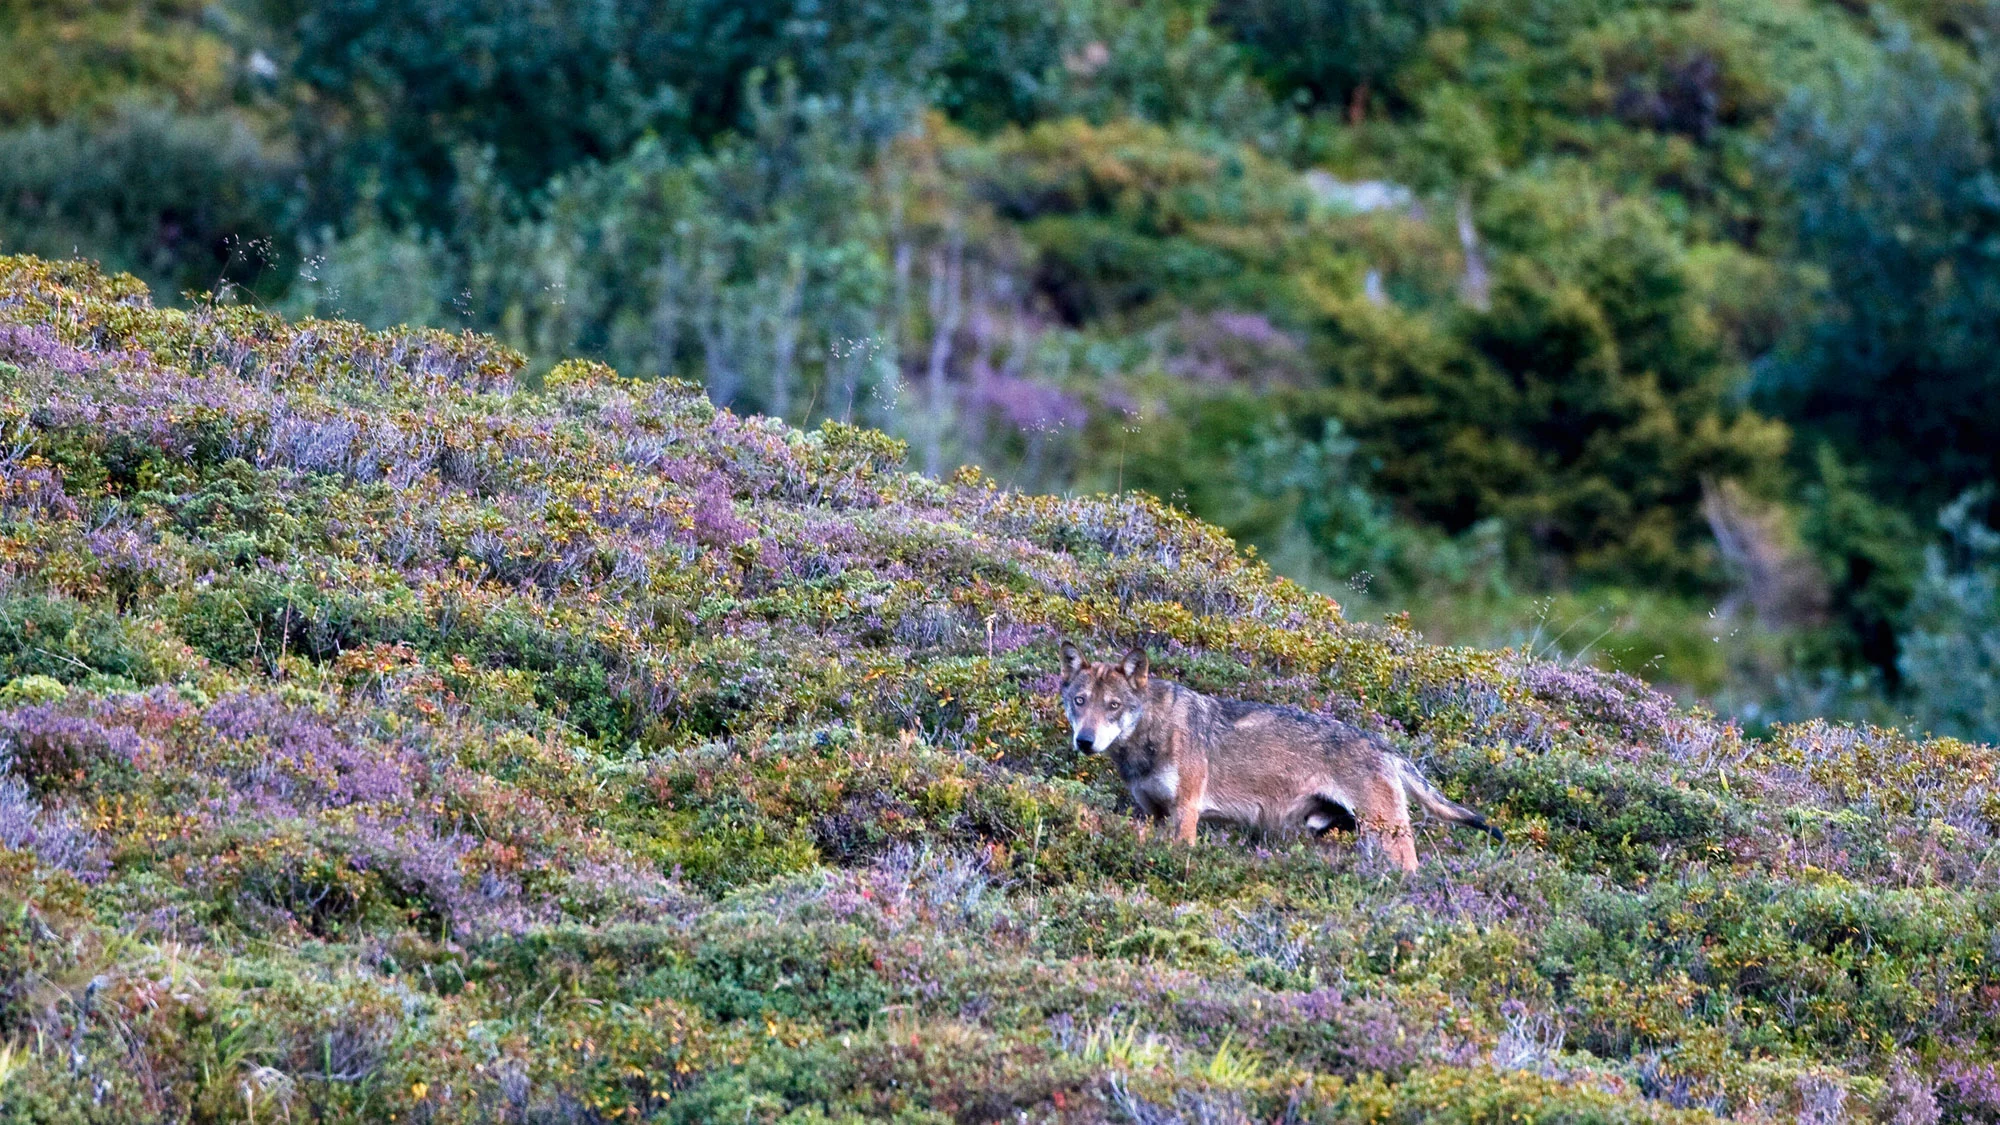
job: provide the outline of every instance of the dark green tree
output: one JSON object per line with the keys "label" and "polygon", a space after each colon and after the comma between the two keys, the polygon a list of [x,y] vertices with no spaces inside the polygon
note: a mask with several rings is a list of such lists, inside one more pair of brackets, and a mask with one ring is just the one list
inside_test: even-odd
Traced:
{"label": "dark green tree", "polygon": [[325,185],[315,208],[328,219],[344,220],[371,176],[381,185],[383,204],[431,225],[444,224],[461,147],[491,149],[497,173],[524,194],[580,162],[613,160],[642,135],[657,134],[673,150],[684,150],[746,124],[745,81],[752,72],[787,62],[808,94],[835,94],[873,112],[878,129],[896,129],[933,86],[963,7],[954,0],[821,4],[806,0],[684,0],[666,4],[627,0],[450,0],[416,5],[369,0],[264,0],[263,11],[278,41],[290,44],[289,73],[310,93],[296,98],[306,150]]}
{"label": "dark green tree", "polygon": [[1879,670],[1892,693],[1900,687],[1899,638],[1904,612],[1924,571],[1923,541],[1916,523],[1906,513],[1871,496],[1856,471],[1843,464],[1830,443],[1821,442],[1814,457],[1815,478],[1804,488],[1801,532],[1827,578],[1832,627],[1827,638],[1834,648],[1825,661],[1852,669],[1870,667]]}
{"label": "dark green tree", "polygon": [[1214,8],[1214,19],[1248,47],[1259,68],[1280,95],[1302,94],[1312,102],[1350,107],[1358,115],[1373,92],[1384,91],[1389,79],[1414,56],[1427,33],[1451,20],[1463,4],[1459,0],[1222,0]]}
{"label": "dark green tree", "polygon": [[2000,205],[1990,106],[1992,59],[1975,75],[1947,65],[1933,49],[1899,35],[1878,70],[1846,74],[1825,97],[1795,96],[1772,145],[1771,160],[1794,192],[1796,231],[1801,252],[1824,271],[1826,282],[1816,318],[1759,382],[1762,399],[1809,433],[1825,437],[1866,468],[1872,487],[1908,510],[1932,511],[1964,489],[2000,474]]}
{"label": "dark green tree", "polygon": [[[1492,210],[1515,227],[1496,265],[1490,304],[1440,321],[1358,304],[1337,309],[1327,329],[1326,365],[1341,395],[1343,416],[1376,466],[1376,487],[1428,522],[1457,533],[1488,517],[1502,517],[1534,558],[1594,576],[1695,587],[1713,578],[1700,506],[1703,478],[1738,480],[1756,492],[1771,493],[1787,440],[1784,427],[1743,408],[1733,397],[1739,375],[1697,307],[1684,256],[1670,234],[1645,210],[1625,203],[1605,206],[1564,196],[1535,194]],[[1549,230],[1574,226],[1564,238],[1543,241]]]}
{"label": "dark green tree", "polygon": [[56,257],[90,256],[114,269],[131,271],[159,287],[168,299],[184,290],[207,291],[231,284],[266,290],[282,284],[289,270],[273,261],[290,251],[295,164],[261,137],[241,116],[225,112],[192,116],[159,106],[127,104],[101,121],[75,119],[51,125],[32,125],[0,134],[0,247]]}

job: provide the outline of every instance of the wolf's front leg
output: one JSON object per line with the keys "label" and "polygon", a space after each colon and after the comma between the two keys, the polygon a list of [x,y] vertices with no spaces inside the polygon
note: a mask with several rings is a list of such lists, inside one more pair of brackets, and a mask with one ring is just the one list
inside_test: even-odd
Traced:
{"label": "wolf's front leg", "polygon": [[1135,786],[1129,790],[1134,809],[1139,839],[1143,842],[1150,839],[1155,827],[1163,818],[1167,812],[1167,808],[1154,800],[1150,794],[1141,788]]}
{"label": "wolf's front leg", "polygon": [[1188,754],[1177,755],[1180,763],[1172,810],[1176,841],[1192,846],[1196,839],[1196,830],[1207,787],[1206,764],[1188,761]]}

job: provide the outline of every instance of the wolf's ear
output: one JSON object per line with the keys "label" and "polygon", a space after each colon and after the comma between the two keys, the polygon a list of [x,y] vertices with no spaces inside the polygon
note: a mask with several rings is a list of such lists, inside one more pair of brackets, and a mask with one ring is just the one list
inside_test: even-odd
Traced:
{"label": "wolf's ear", "polygon": [[1127,651],[1122,661],[1122,669],[1127,678],[1142,687],[1146,684],[1149,673],[1149,659],[1144,649],[1136,647]]}
{"label": "wolf's ear", "polygon": [[1063,668],[1065,675],[1073,675],[1083,666],[1083,656],[1072,642],[1066,639],[1061,642],[1060,648]]}

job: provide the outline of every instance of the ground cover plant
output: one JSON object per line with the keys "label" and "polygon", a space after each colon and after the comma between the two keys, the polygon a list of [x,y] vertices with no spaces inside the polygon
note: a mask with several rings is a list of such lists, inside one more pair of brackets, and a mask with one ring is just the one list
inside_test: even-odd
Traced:
{"label": "ground cover plant", "polygon": [[[28,1121],[1690,1121],[2000,1121],[2000,806],[1992,747],[1814,720],[1756,739],[1624,677],[1511,652],[1434,647],[1396,620],[1370,625],[1271,573],[1214,529],[1144,495],[1057,498],[905,472],[899,442],[837,422],[807,432],[714,408],[697,388],[569,362],[530,384],[517,355],[479,336],[282,319],[242,306],[157,307],[139,282],[80,264],[7,257],[0,269],[0,1119]],[[1406,877],[1348,837],[1324,845],[1207,833],[1197,850],[1138,838],[1098,764],[1071,755],[1054,695],[1057,638],[1150,645],[1158,671],[1205,690],[1298,704],[1378,730],[1509,833],[1506,844],[1425,828],[1422,869]]]}

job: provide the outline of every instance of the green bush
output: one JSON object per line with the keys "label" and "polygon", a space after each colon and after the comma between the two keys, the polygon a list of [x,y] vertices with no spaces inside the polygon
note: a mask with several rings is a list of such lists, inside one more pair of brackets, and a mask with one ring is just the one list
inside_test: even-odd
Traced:
{"label": "green bush", "polygon": [[2000,667],[1996,667],[1994,638],[2000,617],[2000,571],[1996,571],[1996,558],[2000,558],[2000,537],[1972,514],[1991,499],[1986,492],[1966,493],[1942,512],[1938,521],[1949,538],[1950,550],[1931,547],[1909,607],[1909,629],[1904,637],[1898,666],[1914,717],[1920,728],[1988,742],[2000,737]]}
{"label": "green bush", "polygon": [[238,285],[263,296],[278,292],[292,271],[278,259],[289,254],[295,206],[289,195],[295,168],[280,147],[267,144],[251,121],[229,111],[191,115],[137,101],[123,104],[105,122],[79,117],[48,124],[29,124],[0,132],[0,246],[11,252],[99,258],[112,269],[132,271],[168,292],[207,292]]}

